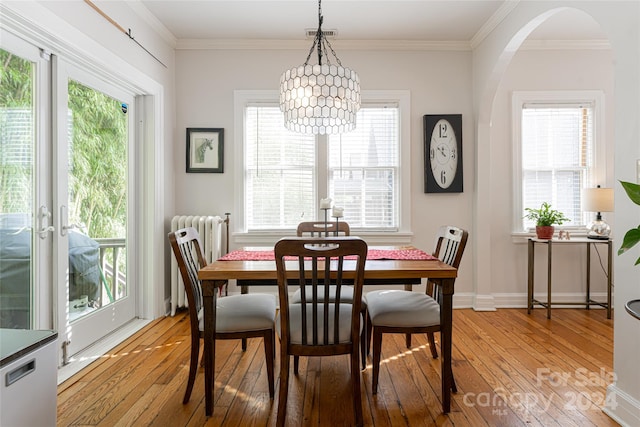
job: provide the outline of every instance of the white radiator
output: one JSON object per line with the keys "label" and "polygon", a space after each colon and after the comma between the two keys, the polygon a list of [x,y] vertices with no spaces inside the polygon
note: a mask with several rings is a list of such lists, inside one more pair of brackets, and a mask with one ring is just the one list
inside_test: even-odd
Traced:
{"label": "white radiator", "polygon": [[[212,262],[222,256],[222,224],[226,222],[219,216],[198,216],[185,215],[172,217],[171,226],[171,232],[186,227],[193,227],[198,231],[205,258],[208,263]],[[174,316],[177,308],[187,307],[187,300],[183,282],[175,257],[171,255],[171,316]]]}

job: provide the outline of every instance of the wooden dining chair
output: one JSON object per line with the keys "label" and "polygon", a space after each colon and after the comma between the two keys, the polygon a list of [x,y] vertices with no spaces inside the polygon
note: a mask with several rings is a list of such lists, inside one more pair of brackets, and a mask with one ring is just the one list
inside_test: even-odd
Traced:
{"label": "wooden dining chair", "polygon": [[[290,363],[290,356],[327,356],[348,354],[350,358],[351,380],[355,421],[356,425],[363,425],[363,418],[360,385],[359,356],[359,340],[361,329],[361,305],[367,245],[362,239],[354,237],[310,238],[283,238],[275,244],[275,252],[280,309],[276,322],[281,344],[280,386],[277,419],[277,426],[284,425],[287,403]],[[292,303],[289,299],[289,290],[291,279],[296,280],[301,296],[300,302]],[[353,297],[345,304],[342,293],[347,279],[353,290]],[[333,292],[333,298],[329,298],[330,288]],[[347,256],[356,258],[352,260],[345,260]]]}
{"label": "wooden dining chair", "polygon": [[[382,334],[387,333],[401,333],[406,335],[406,344],[409,349],[411,345],[411,334],[420,333],[426,333],[433,358],[437,358],[438,354],[435,345],[434,333],[440,331],[440,312],[441,290],[437,283],[427,279],[426,294],[404,290],[382,290],[369,292],[365,297],[367,304],[367,350],[373,334],[373,363],[372,390],[373,394],[377,393],[382,342]],[[458,269],[468,238],[468,231],[452,226],[441,226],[437,232],[435,248],[433,255],[442,261]],[[451,389],[457,393],[457,388],[453,380]]]}
{"label": "wooden dining chair", "polygon": [[324,221],[309,221],[299,223],[297,227],[297,236],[302,237],[306,236],[313,237],[325,237],[346,236],[350,236],[350,227],[348,223],[343,221],[337,222],[338,223],[329,221],[325,223]]}
{"label": "wooden dining chair", "polygon": [[[297,237],[322,237],[348,236],[350,235],[350,227],[348,223],[343,221],[337,223],[335,222],[327,223],[325,233],[325,222],[321,221],[312,221],[308,222],[300,222],[297,228]],[[349,302],[353,301],[353,288],[348,286],[343,286],[341,296],[344,302]],[[366,349],[364,345],[366,342],[366,337],[362,333],[361,358],[363,371],[366,367]],[[290,303],[299,303],[301,299],[299,288],[290,298]],[[298,375],[299,361],[299,356],[294,356],[294,373]],[[366,304],[363,297],[361,304],[363,315],[363,321],[367,319],[364,316],[366,312]],[[329,298],[331,302],[335,297],[335,288],[331,287],[329,291]]]}
{"label": "wooden dining chair", "polygon": [[[273,294],[251,294],[216,297],[216,328],[215,339],[244,339],[256,337],[263,337],[264,346],[270,397],[274,398],[274,358],[276,298]],[[168,236],[172,249],[177,261],[186,290],[191,332],[191,350],[188,382],[183,401],[185,405],[189,400],[193,387],[198,367],[200,339],[204,338],[204,317],[201,284],[198,278],[198,270],[206,265],[198,233],[195,228],[189,227],[170,232]]]}

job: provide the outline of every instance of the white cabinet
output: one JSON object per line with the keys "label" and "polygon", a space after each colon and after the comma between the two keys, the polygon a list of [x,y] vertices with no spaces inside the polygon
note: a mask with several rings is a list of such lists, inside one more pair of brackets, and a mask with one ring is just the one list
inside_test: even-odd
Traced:
{"label": "white cabinet", "polygon": [[57,333],[53,331],[0,329],[0,427],[41,427],[56,426],[57,376],[57,354],[56,349]]}

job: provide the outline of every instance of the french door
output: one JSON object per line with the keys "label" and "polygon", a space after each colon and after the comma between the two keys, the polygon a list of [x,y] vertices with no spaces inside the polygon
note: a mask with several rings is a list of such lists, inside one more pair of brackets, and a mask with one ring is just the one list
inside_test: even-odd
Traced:
{"label": "french door", "polygon": [[135,317],[136,302],[134,254],[135,186],[131,184],[136,182],[133,168],[135,153],[134,96],[121,88],[87,71],[58,58],[54,58],[55,81],[54,102],[55,121],[53,166],[54,183],[53,196],[58,220],[54,243],[54,274],[57,287],[57,320],[62,364],[66,364],[74,354],[123,325]]}
{"label": "french door", "polygon": [[46,108],[50,91],[50,68],[47,56],[34,46],[4,30],[0,30],[0,270],[0,328],[21,329],[49,329],[53,327],[52,286],[52,238],[54,234],[51,194],[50,110]]}

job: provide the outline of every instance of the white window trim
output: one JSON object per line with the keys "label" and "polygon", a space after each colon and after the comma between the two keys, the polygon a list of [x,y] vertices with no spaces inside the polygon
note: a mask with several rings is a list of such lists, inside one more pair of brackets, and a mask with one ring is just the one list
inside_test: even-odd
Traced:
{"label": "white window trim", "polygon": [[[399,124],[400,128],[399,165],[399,187],[400,191],[399,218],[398,232],[365,232],[357,234],[367,238],[369,244],[410,244],[413,234],[411,230],[410,169],[411,133],[410,120],[411,116],[410,107],[410,90],[368,90],[361,93],[362,101],[366,103],[385,102],[396,102],[400,109]],[[234,242],[244,245],[272,244],[283,236],[283,232],[244,232],[246,228],[244,210],[245,191],[244,186],[244,148],[246,143],[244,134],[245,106],[249,103],[276,103],[280,96],[277,90],[234,90],[234,193],[235,197],[234,206],[236,212],[232,234]],[[318,181],[326,178],[326,171],[318,173]],[[291,235],[295,235],[295,230],[291,230]],[[320,185],[318,191],[322,190]]]}
{"label": "white window trim", "polygon": [[[606,185],[607,172],[606,167],[606,146],[604,92],[597,90],[581,90],[579,91],[514,91],[512,95],[512,107],[513,177],[512,181],[514,200],[512,206],[512,236],[517,237],[531,236],[535,234],[535,230],[521,231],[522,193],[522,183],[520,178],[522,174],[522,152],[521,131],[522,109],[525,104],[532,103],[568,103],[591,102],[594,106],[594,162],[592,178],[595,184]],[[570,230],[571,234],[577,236],[586,235],[586,229],[582,227],[565,227],[560,228]]]}

